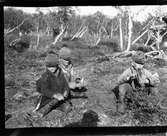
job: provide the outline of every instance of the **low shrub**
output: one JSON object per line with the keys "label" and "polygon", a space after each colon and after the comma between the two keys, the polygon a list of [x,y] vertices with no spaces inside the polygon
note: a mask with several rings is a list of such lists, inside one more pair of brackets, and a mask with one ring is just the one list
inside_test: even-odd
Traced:
{"label": "low shrub", "polygon": [[133,119],[136,120],[137,120],[138,124],[135,125],[149,125],[150,123],[154,123],[154,114],[157,114],[158,112],[158,107],[156,105],[158,101],[158,99],[154,96],[152,95],[154,94],[149,94],[149,90],[139,90],[131,92],[130,92],[126,94],[125,101],[126,105],[128,110],[132,110],[131,111],[133,115]]}
{"label": "low shrub", "polygon": [[105,50],[104,48],[105,52],[109,51],[110,52],[119,52],[120,50],[120,48],[118,42],[115,40],[109,39],[107,40],[101,40],[98,44],[98,46],[102,47],[102,50],[105,46]]}
{"label": "low shrub", "polygon": [[46,48],[46,46],[50,45],[53,41],[52,36],[42,35],[39,37],[39,43],[37,48],[37,35],[31,35],[31,44],[30,42],[31,46],[31,49],[42,49]]}
{"label": "low shrub", "polygon": [[98,63],[100,63],[106,61],[110,61],[110,59],[106,56],[101,56],[97,58],[96,61]]}
{"label": "low shrub", "polygon": [[153,62],[154,63],[156,67],[162,67],[167,66],[167,61],[163,59],[157,58],[158,59],[154,59]]}
{"label": "low shrub", "polygon": [[65,46],[71,48],[72,49],[76,48],[83,49],[89,48],[89,45],[85,43],[87,42],[83,42],[85,41],[78,39],[80,40],[66,41],[62,42],[62,45],[60,46]]}
{"label": "low shrub", "polygon": [[145,46],[142,44],[133,44],[135,45],[131,46],[131,50],[138,51],[147,52],[152,51],[151,47]]}
{"label": "low shrub", "polygon": [[15,41],[8,43],[11,45],[9,47],[17,51],[18,52],[22,52],[29,48],[30,44],[30,37],[28,35],[24,35],[22,36],[18,38],[17,37],[17,41]]}
{"label": "low shrub", "polygon": [[11,33],[11,34],[6,35],[4,38],[4,45],[8,47],[9,47],[10,43],[14,40],[18,38],[18,36],[14,34]]}

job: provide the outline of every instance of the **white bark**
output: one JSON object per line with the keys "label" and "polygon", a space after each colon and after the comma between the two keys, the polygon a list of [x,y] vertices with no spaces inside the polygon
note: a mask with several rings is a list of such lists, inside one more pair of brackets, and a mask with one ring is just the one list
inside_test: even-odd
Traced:
{"label": "white bark", "polygon": [[157,43],[155,42],[154,42],[149,46],[155,51],[158,49],[154,49],[156,48],[152,46]]}
{"label": "white bark", "polygon": [[60,39],[63,34],[65,30],[65,27],[64,29],[62,25],[61,29],[61,33],[60,31],[59,35],[57,35],[53,43],[51,43],[55,45],[59,39]]}
{"label": "white bark", "polygon": [[74,34],[74,36],[70,39],[72,40],[77,37],[82,37],[79,35],[83,35],[83,33],[85,33],[87,29],[87,27],[83,27],[83,28],[78,30],[76,34]]}
{"label": "white bark", "polygon": [[99,36],[95,44],[96,45],[98,45],[99,41],[100,43],[101,37]]}
{"label": "white bark", "polygon": [[37,41],[36,50],[38,48],[39,44],[40,34],[39,33],[37,37]]}
{"label": "white bark", "polygon": [[131,46],[131,42],[132,30],[133,25],[132,22],[131,14],[129,12],[129,17],[127,18],[129,18],[128,31],[129,32],[128,35],[128,45],[126,51],[129,51]]}
{"label": "white bark", "polygon": [[120,47],[122,51],[123,49],[123,40],[122,27],[122,19],[123,18],[119,17],[119,26],[120,38]]}
{"label": "white bark", "polygon": [[87,30],[87,27],[79,36],[80,38],[84,35]]}
{"label": "white bark", "polygon": [[146,43],[145,42],[144,46],[148,46],[147,45],[151,37],[149,31],[148,33],[148,37]]}
{"label": "white bark", "polygon": [[113,34],[113,24],[112,22],[110,34],[110,38],[112,38]]}
{"label": "white bark", "polygon": [[161,41],[162,40],[160,35],[160,31],[158,29],[157,36],[157,40],[156,45],[158,50],[159,50],[159,46]]}
{"label": "white bark", "polygon": [[37,27],[37,43],[35,49],[37,49],[39,44],[39,35],[40,37],[39,30],[39,24]]}

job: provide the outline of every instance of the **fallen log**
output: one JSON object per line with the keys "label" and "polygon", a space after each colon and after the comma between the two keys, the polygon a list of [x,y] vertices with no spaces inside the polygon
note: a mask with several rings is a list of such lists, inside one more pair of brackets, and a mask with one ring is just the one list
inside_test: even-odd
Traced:
{"label": "fallen log", "polygon": [[134,55],[135,53],[136,55],[136,51],[127,51],[125,52],[118,53],[114,55],[113,54],[113,58],[117,58],[117,57],[121,58],[130,57]]}
{"label": "fallen log", "polygon": [[145,54],[146,57],[150,57],[154,59],[158,59],[156,58],[160,59],[163,59],[167,61],[167,56],[164,52],[163,50],[158,50],[160,51],[157,50],[155,51],[153,51],[146,53]]}

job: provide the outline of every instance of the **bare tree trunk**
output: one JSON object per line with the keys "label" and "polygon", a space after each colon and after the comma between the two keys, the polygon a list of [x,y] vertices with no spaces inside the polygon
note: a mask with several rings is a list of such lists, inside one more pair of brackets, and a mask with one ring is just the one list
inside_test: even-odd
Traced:
{"label": "bare tree trunk", "polygon": [[39,42],[39,25],[37,28],[37,44],[35,48],[36,50],[38,48]]}
{"label": "bare tree trunk", "polygon": [[98,38],[95,44],[96,45],[98,45],[99,41],[100,43],[101,37],[102,36],[98,36]]}
{"label": "bare tree trunk", "polygon": [[47,27],[46,29],[46,33],[49,37],[50,33],[50,27]]}
{"label": "bare tree trunk", "polygon": [[112,38],[113,34],[113,24],[112,22],[110,34],[110,38]]}
{"label": "bare tree trunk", "polygon": [[85,33],[87,29],[87,27],[83,27],[83,28],[78,30],[76,34],[75,33],[71,39],[72,40],[77,37],[81,37],[79,36],[84,34],[82,33]]}
{"label": "bare tree trunk", "polygon": [[122,19],[123,18],[119,17],[119,25],[120,37],[120,47],[122,51],[123,49],[123,40],[122,27]]}
{"label": "bare tree trunk", "polygon": [[80,38],[84,35],[87,30],[87,28],[79,35],[79,39]]}
{"label": "bare tree trunk", "polygon": [[59,35],[57,35],[53,43],[51,43],[55,45],[59,39],[60,39],[63,34],[65,30],[65,29],[62,25],[61,29],[61,33],[60,31]]}
{"label": "bare tree trunk", "polygon": [[38,48],[39,44],[40,33],[39,35],[38,33],[37,39],[37,43],[36,50]]}
{"label": "bare tree trunk", "polygon": [[161,39],[160,32],[158,29],[157,36],[157,40],[156,44],[158,51],[160,49],[159,45],[160,46]]}
{"label": "bare tree trunk", "polygon": [[128,37],[128,45],[126,51],[129,51],[131,47],[131,43],[132,29],[133,26],[132,21],[131,14],[129,12],[129,19],[128,30],[129,28],[128,32],[129,30]]}
{"label": "bare tree trunk", "polygon": [[147,46],[149,41],[151,37],[149,31],[148,33],[148,37],[146,43],[145,42],[144,46]]}

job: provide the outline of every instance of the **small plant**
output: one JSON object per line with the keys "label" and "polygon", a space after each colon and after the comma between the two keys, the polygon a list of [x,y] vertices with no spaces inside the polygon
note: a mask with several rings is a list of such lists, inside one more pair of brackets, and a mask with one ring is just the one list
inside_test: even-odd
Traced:
{"label": "small plant", "polygon": [[132,46],[131,49],[132,50],[137,51],[141,51],[145,53],[151,51],[152,51],[151,47],[145,46],[142,44],[136,44]]}
{"label": "small plant", "polygon": [[155,101],[153,96],[151,95],[153,94],[149,94],[149,88],[148,90],[144,90],[140,89],[142,90],[139,89],[138,91],[135,91],[127,93],[125,100],[126,106],[129,111],[130,109],[133,115],[133,120],[137,120],[138,124],[135,125],[144,125],[148,124],[149,125],[150,123],[154,123],[154,114],[157,114],[158,112],[158,107],[156,106],[156,102],[153,101]]}
{"label": "small plant", "polygon": [[10,43],[9,47],[17,51],[18,52],[22,52],[29,48],[30,44],[30,37],[26,35],[23,35],[23,36],[16,39],[11,42]]}
{"label": "small plant", "polygon": [[4,43],[6,48],[6,46],[9,47],[10,43],[14,40],[18,38],[18,36],[14,34],[8,34],[10,35],[6,35],[4,38]]}

